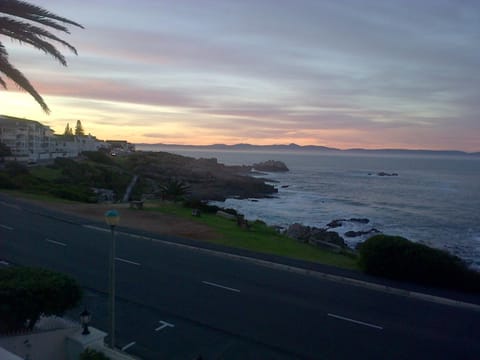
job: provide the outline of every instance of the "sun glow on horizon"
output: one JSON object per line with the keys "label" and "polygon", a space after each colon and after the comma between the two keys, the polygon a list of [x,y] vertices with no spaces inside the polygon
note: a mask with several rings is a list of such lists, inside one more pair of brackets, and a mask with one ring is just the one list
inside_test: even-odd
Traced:
{"label": "sun glow on horizon", "polygon": [[[25,44],[5,43],[11,62],[23,72],[44,98],[52,112],[48,117],[30,96],[8,82],[8,90],[0,89],[0,114],[35,120],[49,126],[58,134],[63,133],[67,122],[71,126],[80,120],[86,131],[100,139],[124,139],[134,143],[163,143],[197,145],[249,143],[255,145],[285,144],[314,145],[338,148],[396,148],[480,151],[478,116],[480,112],[478,98],[480,79],[477,65],[479,22],[469,15],[480,12],[480,3],[468,2],[460,4],[440,3],[429,0],[410,4],[408,11],[401,0],[392,0],[387,6],[381,2],[366,0],[366,4],[299,0],[293,12],[290,6],[280,6],[274,1],[241,2],[212,0],[200,8],[196,1],[188,0],[159,7],[150,1],[142,0],[113,9],[110,4],[95,1],[86,8],[79,3],[56,0],[43,0],[42,7],[80,23],[86,28],[73,30],[64,38],[78,49],[78,57],[65,51],[69,67],[64,67]],[[101,16],[107,11],[114,12],[116,17]],[[416,22],[411,19],[412,10],[416,15]]]}

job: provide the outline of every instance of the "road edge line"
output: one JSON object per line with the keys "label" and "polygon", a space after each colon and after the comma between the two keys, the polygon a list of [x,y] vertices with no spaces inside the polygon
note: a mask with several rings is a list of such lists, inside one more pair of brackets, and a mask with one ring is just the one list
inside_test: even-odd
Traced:
{"label": "road edge line", "polygon": [[[433,295],[402,289],[347,277],[297,267],[255,258],[209,249],[158,239],[148,236],[139,235],[121,231],[117,231],[118,236],[119,234],[135,238],[161,243],[166,245],[180,247],[221,257],[225,257],[235,259],[241,261],[245,261],[270,268],[282,270],[335,282],[342,283],[400,296],[416,299],[439,304],[472,310],[480,312],[480,305]],[[81,225],[84,227],[105,232],[110,232],[110,230],[102,227],[91,225]]]}

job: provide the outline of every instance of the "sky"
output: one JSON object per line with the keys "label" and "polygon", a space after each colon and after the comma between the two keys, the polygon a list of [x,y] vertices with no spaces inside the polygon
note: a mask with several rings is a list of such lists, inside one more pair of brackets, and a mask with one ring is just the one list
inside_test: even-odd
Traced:
{"label": "sky", "polygon": [[64,67],[41,51],[1,38],[10,55],[10,61],[25,74],[42,95],[52,111],[50,115],[46,115],[32,97],[9,82],[7,92],[0,88],[0,114],[36,120],[52,127],[56,133],[63,133],[67,122],[72,126],[80,119],[85,130],[101,139],[124,139],[130,142],[203,145],[218,143],[282,144],[319,145],[340,148],[396,148],[480,151],[480,0],[174,0],[169,1],[151,0],[30,0],[35,4],[82,24],[86,29],[71,27],[71,34],[57,34],[77,48],[78,57],[59,44],[59,49],[67,56],[68,67]]}

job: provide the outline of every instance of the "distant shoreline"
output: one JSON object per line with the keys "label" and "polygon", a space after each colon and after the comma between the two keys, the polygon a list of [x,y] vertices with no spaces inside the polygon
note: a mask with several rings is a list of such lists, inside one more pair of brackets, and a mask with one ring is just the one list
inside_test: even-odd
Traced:
{"label": "distant shoreline", "polygon": [[480,152],[468,152],[457,150],[429,150],[407,149],[364,149],[360,148],[346,149],[342,149],[313,145],[307,145],[303,146],[295,144],[263,145],[241,144],[228,145],[224,144],[200,145],[182,145],[176,144],[152,143],[136,143],[135,146],[156,146],[164,148],[179,149],[221,150],[246,151],[318,151],[327,153],[348,154],[370,154],[393,155],[418,155],[441,156],[465,156],[480,157]]}

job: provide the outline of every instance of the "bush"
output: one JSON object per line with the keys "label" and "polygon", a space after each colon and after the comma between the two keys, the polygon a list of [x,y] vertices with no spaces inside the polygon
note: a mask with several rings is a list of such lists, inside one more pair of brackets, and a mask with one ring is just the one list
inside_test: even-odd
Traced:
{"label": "bush", "polygon": [[80,355],[80,356],[79,360],[110,360],[110,358],[108,357],[103,353],[99,351],[92,349],[86,348]]}
{"label": "bush", "polygon": [[193,198],[189,198],[191,199],[188,199],[183,202],[183,206],[188,208],[197,209],[204,213],[209,213],[214,214],[218,211],[222,209],[221,208],[215,205],[209,205],[207,201],[197,199]]}
{"label": "bush", "polygon": [[13,177],[20,175],[24,175],[29,174],[29,172],[28,167],[24,164],[20,163],[16,161],[10,161],[5,164],[5,170],[8,174],[9,175]]}
{"label": "bush", "polygon": [[49,193],[54,196],[64,199],[75,201],[86,202],[96,202],[96,196],[94,192],[90,189],[82,186],[78,186],[65,184],[58,184],[49,190]]}
{"label": "bush", "polygon": [[81,289],[73,278],[63,274],[44,269],[24,267],[13,267],[0,270],[0,329],[8,331],[12,331],[24,329],[32,329],[34,325],[41,315],[57,315],[61,316],[67,310],[76,306],[81,298]]}
{"label": "bush", "polygon": [[398,280],[405,280],[433,286],[447,287],[473,291],[480,291],[480,273],[470,270],[461,259],[445,251],[429,247],[425,245],[413,242],[398,236],[377,235],[368,239],[359,247],[360,259],[360,265],[367,273]]}
{"label": "bush", "polygon": [[0,172],[0,188],[7,189],[15,189],[16,187],[15,183],[12,181],[10,176],[9,176],[5,173]]}
{"label": "bush", "polygon": [[112,165],[115,163],[113,159],[108,155],[104,152],[96,151],[85,151],[80,154],[84,156],[90,161],[106,165]]}

